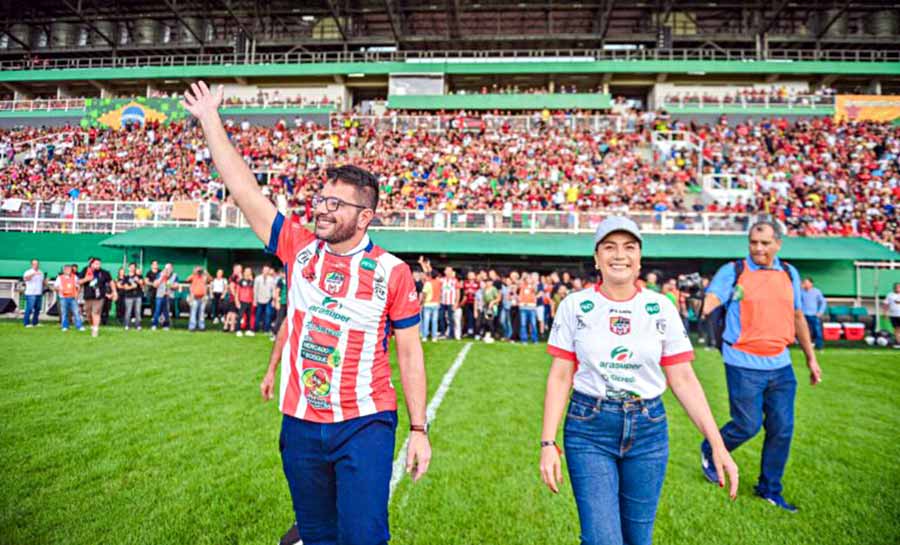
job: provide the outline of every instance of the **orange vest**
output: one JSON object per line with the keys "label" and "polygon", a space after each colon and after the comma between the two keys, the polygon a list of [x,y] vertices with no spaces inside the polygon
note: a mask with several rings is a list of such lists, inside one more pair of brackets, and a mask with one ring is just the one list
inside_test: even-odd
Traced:
{"label": "orange vest", "polygon": [[191,276],[191,293],[194,298],[198,299],[202,299],[206,294],[206,282],[204,276],[195,274]]}
{"label": "orange vest", "polygon": [[73,275],[60,275],[58,279],[60,287],[61,296],[65,298],[71,298],[76,296],[78,290],[76,280]]}
{"label": "orange vest", "polygon": [[740,306],[741,333],[733,347],[743,352],[764,357],[772,357],[781,354],[794,340],[796,335],[794,319],[794,292],[789,274],[782,270],[762,269],[751,271],[746,265],[736,283],[735,294]]}
{"label": "orange vest", "polygon": [[534,288],[523,284],[520,289],[519,294],[519,302],[520,306],[536,306],[536,293]]}

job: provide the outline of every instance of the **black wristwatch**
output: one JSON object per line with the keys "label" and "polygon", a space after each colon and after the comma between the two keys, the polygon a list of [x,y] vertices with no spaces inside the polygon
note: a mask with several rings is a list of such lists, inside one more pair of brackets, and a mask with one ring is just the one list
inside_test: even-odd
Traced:
{"label": "black wristwatch", "polygon": [[556,447],[557,445],[555,440],[549,441],[543,441],[543,440],[539,443],[541,444],[541,448],[543,448],[551,446]]}

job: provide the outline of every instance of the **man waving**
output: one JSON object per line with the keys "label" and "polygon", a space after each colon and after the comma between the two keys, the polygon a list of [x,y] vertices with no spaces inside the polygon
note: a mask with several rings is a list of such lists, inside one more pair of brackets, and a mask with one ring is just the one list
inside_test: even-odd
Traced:
{"label": "man waving", "polygon": [[314,200],[315,232],[307,231],[296,214],[286,219],[262,193],[253,174],[230,143],[218,113],[224,95],[221,85],[214,94],[200,81],[185,93],[184,107],[200,121],[218,171],[256,235],[283,261],[288,273],[287,339],[281,354],[280,409],[283,415],[280,443],[284,472],[290,489],[301,539],[310,544],[376,545],[389,541],[388,496],[397,421],[397,403],[388,356],[388,341],[392,331],[396,339],[398,365],[411,422],[407,469],[416,481],[427,469],[432,452],[426,433],[426,380],[422,350],[418,334],[419,304],[410,268],[400,260],[372,243],[366,233],[379,203],[377,177],[353,165],[328,170],[328,180]]}

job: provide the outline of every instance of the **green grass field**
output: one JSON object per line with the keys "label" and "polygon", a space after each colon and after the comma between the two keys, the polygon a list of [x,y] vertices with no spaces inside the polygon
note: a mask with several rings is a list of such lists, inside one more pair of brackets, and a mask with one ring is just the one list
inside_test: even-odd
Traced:
{"label": "green grass field", "polygon": [[[275,402],[264,404],[257,393],[271,344],[265,337],[241,338],[212,332],[192,334],[182,330],[130,332],[105,327],[98,339],[72,331],[64,334],[51,325],[28,330],[13,322],[0,322],[0,544],[274,544],[294,518],[276,447],[280,421]],[[821,356],[825,383],[810,389],[800,364],[796,434],[786,477],[786,497],[802,508],[796,516],[784,513],[751,496],[762,442],[761,436],[734,453],[743,477],[738,502],[730,503],[723,491],[703,481],[698,462],[699,435],[671,394],[666,394],[672,453],[656,527],[656,544],[898,544],[900,534],[900,352],[888,350],[830,349]],[[438,411],[432,430],[434,458],[429,474],[417,484],[402,480],[391,503],[393,544],[577,544],[577,517],[568,481],[559,497],[551,495],[541,484],[538,469],[540,421],[548,358],[542,346],[474,345]],[[695,365],[720,424],[728,418],[724,374],[716,353],[700,351]],[[449,342],[425,345],[430,394],[434,392],[464,343]],[[406,413],[401,409],[398,448],[406,434]]]}

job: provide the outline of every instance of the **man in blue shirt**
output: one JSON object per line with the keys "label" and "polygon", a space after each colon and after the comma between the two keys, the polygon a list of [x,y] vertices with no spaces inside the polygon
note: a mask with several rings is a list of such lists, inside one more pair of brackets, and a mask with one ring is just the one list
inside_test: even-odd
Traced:
{"label": "man in blue shirt", "polygon": [[[811,341],[806,320],[801,308],[800,278],[795,268],[781,261],[776,255],[781,248],[782,228],[776,222],[764,220],[753,225],[749,232],[749,256],[741,261],[728,263],[721,267],[706,290],[703,315],[707,317],[719,305],[726,304],[722,351],[726,370],[731,420],[720,431],[728,451],[732,451],[755,436],[765,423],[765,432],[759,480],[755,490],[756,495],[789,512],[795,512],[797,508],[782,497],[782,479],[788,458],[794,425],[794,403],[797,385],[788,348],[797,338],[805,355],[812,386],[821,381],[821,373]],[[701,444],[701,460],[705,477],[715,483],[719,482],[709,443],[705,441]]]}
{"label": "man in blue shirt", "polygon": [[823,294],[818,288],[814,287],[813,281],[810,277],[806,277],[801,284],[801,308],[807,322],[814,345],[817,350],[823,349],[824,343],[821,320],[827,307],[827,303]]}

